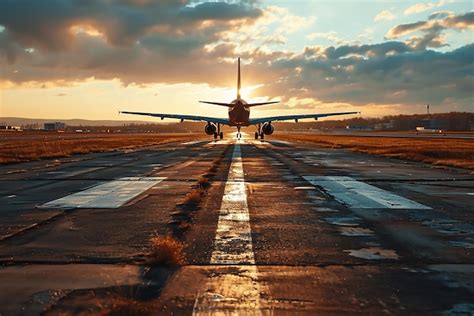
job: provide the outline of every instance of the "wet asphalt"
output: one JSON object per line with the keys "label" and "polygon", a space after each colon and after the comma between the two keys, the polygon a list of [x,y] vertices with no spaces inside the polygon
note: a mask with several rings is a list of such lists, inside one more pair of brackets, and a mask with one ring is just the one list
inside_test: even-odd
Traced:
{"label": "wet asphalt", "polygon": [[[153,306],[153,314],[308,314],[469,315],[474,314],[474,175],[471,171],[374,156],[337,149],[319,148],[307,143],[288,143],[274,138],[267,141],[247,139],[212,142],[205,139],[192,142],[165,144],[137,150],[75,156],[70,158],[0,166],[0,315],[78,313],[96,313],[118,296],[137,299]],[[152,235],[172,235],[177,208],[219,155],[223,156],[199,209],[193,212],[186,229],[178,237],[185,245],[186,264],[180,267],[157,267],[151,269],[144,264]],[[138,177],[160,177],[165,178],[118,208],[44,208],[43,204],[117,180]],[[231,261],[216,261],[216,247],[219,243],[219,254]],[[239,210],[224,222],[230,215],[222,209]]]}

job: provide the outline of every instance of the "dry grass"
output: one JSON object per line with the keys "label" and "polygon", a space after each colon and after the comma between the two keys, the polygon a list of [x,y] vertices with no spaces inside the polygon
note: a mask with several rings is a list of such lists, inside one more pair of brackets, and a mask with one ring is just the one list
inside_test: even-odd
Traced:
{"label": "dry grass", "polygon": [[182,265],[185,264],[184,246],[183,243],[177,240],[170,236],[156,236],[150,239],[151,246],[151,250],[148,257],[147,264],[151,266],[155,266],[159,265],[170,266]]}
{"label": "dry grass", "polygon": [[184,204],[186,204],[190,206],[196,207],[201,203],[204,193],[205,195],[205,190],[202,189],[201,186],[198,186],[194,188],[186,195],[185,201],[184,199]]}
{"label": "dry grass", "polygon": [[198,180],[198,186],[203,189],[205,190],[209,188],[211,184],[209,181],[209,177],[204,176],[202,177]]}
{"label": "dry grass", "polygon": [[100,307],[100,311],[96,315],[105,315],[109,316],[120,315],[132,316],[149,315],[156,315],[156,306],[155,306],[149,302],[144,302],[122,297],[116,297],[108,304]]}
{"label": "dry grass", "polygon": [[19,133],[5,132],[0,132],[0,164],[31,161],[41,159],[66,157],[77,154],[83,154],[119,150],[130,149],[142,146],[147,146],[176,141],[185,141],[201,136],[196,134],[97,134],[89,133],[85,134],[69,133],[39,132],[23,132]]}
{"label": "dry grass", "polygon": [[278,135],[277,138],[292,141],[302,141],[315,143],[321,147],[340,148],[348,149],[353,151],[390,157],[447,166],[451,166],[463,168],[474,169],[474,141],[467,139],[439,139],[415,138],[378,137],[322,135],[310,134],[289,134],[285,135]]}
{"label": "dry grass", "polygon": [[176,205],[176,209],[171,214],[171,220],[169,223],[171,226],[173,236],[180,239],[184,236],[182,235],[191,228],[191,224],[193,220],[193,213],[199,209],[211,185],[211,179],[216,175],[223,158],[224,158],[228,149],[227,147],[218,157],[213,160],[211,165],[199,179],[197,183],[193,185],[191,191],[186,196],[183,202]]}

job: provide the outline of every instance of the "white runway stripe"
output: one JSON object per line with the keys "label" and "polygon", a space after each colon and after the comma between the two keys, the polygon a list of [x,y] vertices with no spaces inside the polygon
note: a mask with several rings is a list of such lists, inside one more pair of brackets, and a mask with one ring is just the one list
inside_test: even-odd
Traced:
{"label": "white runway stripe", "polygon": [[198,294],[194,306],[193,315],[260,315],[260,297],[261,287],[258,282],[252,243],[251,231],[244,176],[240,145],[236,144],[234,148],[232,164],[231,164],[220,211],[213,253],[211,257],[211,264],[235,265],[229,273],[228,267],[219,267],[208,280],[205,291]]}
{"label": "white runway stripe", "polygon": [[79,208],[117,208],[123,205],[137,196],[165,179],[165,177],[128,177],[115,180],[100,184],[79,192],[42,204],[39,208],[47,209],[56,208],[64,209]]}
{"label": "white runway stripe", "polygon": [[183,145],[192,145],[202,143],[206,141],[190,141],[181,143]]}
{"label": "white runway stripe", "polygon": [[432,208],[379,188],[346,176],[303,176],[303,178],[312,184],[323,188],[326,192],[334,197],[339,202],[353,208],[372,208],[405,209],[430,209]]}

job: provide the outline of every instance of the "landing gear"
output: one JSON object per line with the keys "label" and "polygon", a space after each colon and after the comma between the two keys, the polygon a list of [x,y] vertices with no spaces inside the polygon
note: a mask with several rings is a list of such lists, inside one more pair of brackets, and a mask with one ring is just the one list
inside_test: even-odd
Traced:
{"label": "landing gear", "polygon": [[240,140],[242,136],[241,132],[240,131],[241,127],[239,126],[237,126],[238,131],[236,136],[238,137],[236,138]]}
{"label": "landing gear", "polygon": [[218,137],[221,141],[223,138],[223,133],[224,132],[220,131],[220,123],[218,123],[217,126],[217,130],[218,131],[214,132],[214,140],[217,140]]}
{"label": "landing gear", "polygon": [[255,139],[258,139],[260,137],[263,141],[264,137],[264,134],[261,127],[261,124],[258,124],[257,128],[259,129],[255,132]]}

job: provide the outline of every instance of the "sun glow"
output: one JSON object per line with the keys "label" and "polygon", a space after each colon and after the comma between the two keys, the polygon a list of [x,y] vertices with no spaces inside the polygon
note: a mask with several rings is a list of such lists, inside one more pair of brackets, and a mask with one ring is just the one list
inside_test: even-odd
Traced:
{"label": "sun glow", "polygon": [[94,27],[90,25],[86,24],[81,24],[77,25],[74,25],[70,27],[70,32],[72,32],[74,34],[78,34],[82,33],[92,37],[103,37],[103,33]]}
{"label": "sun glow", "polygon": [[[266,97],[259,97],[253,96],[253,91],[257,89],[258,88],[263,86],[262,84],[258,84],[258,85],[249,86],[240,88],[240,92],[241,98],[248,102],[259,101],[265,101],[269,99]],[[235,88],[225,88],[220,90],[223,91],[220,93],[221,97],[220,96],[219,101],[226,102],[230,102],[230,101],[235,99],[237,95],[237,92]]]}

